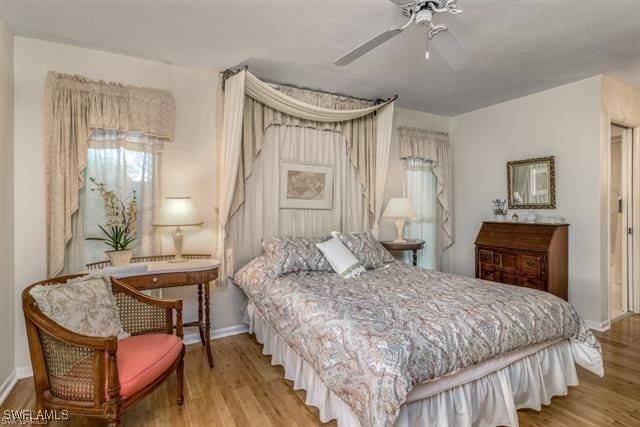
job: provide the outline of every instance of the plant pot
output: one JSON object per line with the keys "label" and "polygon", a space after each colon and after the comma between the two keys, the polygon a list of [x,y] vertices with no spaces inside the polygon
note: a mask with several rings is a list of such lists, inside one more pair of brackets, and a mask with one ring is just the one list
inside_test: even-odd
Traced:
{"label": "plant pot", "polygon": [[113,251],[106,251],[107,256],[108,255],[110,262],[112,266],[125,266],[130,264],[134,250],[128,249],[127,250]]}
{"label": "plant pot", "polygon": [[500,214],[496,214],[495,217],[495,221],[498,222],[504,222],[505,220],[505,215]]}

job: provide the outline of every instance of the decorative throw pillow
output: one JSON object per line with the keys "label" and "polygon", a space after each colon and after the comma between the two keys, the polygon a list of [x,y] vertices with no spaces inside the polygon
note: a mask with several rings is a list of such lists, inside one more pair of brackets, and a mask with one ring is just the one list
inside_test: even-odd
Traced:
{"label": "decorative throw pillow", "polygon": [[395,259],[375,238],[370,230],[363,232],[352,232],[348,233],[332,232],[332,236],[337,237],[355,256],[366,269],[373,269],[383,267],[384,265],[395,261]]}
{"label": "decorative throw pillow", "polygon": [[332,267],[334,271],[346,279],[358,276],[365,271],[365,269],[358,260],[340,240],[338,237],[334,237],[325,242],[316,244],[316,245],[324,255]]}
{"label": "decorative throw pillow", "polygon": [[289,273],[303,271],[332,271],[331,266],[320,250],[315,245],[327,240],[329,237],[318,238],[312,237],[304,237],[283,236],[270,239],[262,244],[265,254],[271,265],[274,275],[278,276]]}
{"label": "decorative throw pillow", "polygon": [[241,285],[244,287],[259,288],[265,279],[273,276],[271,265],[266,256],[267,255],[260,255],[243,266],[233,277],[233,281],[237,284]]}
{"label": "decorative throw pillow", "polygon": [[90,275],[71,280],[63,284],[55,285],[39,285],[32,288],[30,292],[40,310],[48,317],[62,326],[77,333],[91,336],[102,337],[117,336],[119,340],[129,337],[122,327],[117,306],[112,292],[110,278]]}

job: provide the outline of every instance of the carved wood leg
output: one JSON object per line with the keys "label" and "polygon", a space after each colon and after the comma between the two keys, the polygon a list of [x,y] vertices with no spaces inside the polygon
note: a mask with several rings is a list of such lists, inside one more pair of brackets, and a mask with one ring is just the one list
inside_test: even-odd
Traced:
{"label": "carved wood leg", "polygon": [[204,329],[205,335],[205,344],[208,361],[210,367],[213,367],[213,359],[211,351],[210,337],[211,333],[210,308],[210,283],[208,282],[203,284],[204,286],[204,304],[205,314],[204,312],[205,320],[205,325]]}
{"label": "carved wood leg", "polygon": [[181,355],[179,364],[177,368],[177,383],[178,391],[177,404],[182,406],[184,399],[184,346]]}
{"label": "carved wood leg", "polygon": [[413,250],[413,265],[416,266],[418,265],[418,250]]}
{"label": "carved wood leg", "polygon": [[109,427],[121,427],[122,425],[122,415],[120,414],[118,414],[115,418],[111,419],[108,420],[107,425]]}
{"label": "carved wood leg", "polygon": [[202,295],[203,289],[203,284],[197,284],[198,290],[198,324],[200,339],[203,346],[206,344],[205,337],[203,319],[203,299]]}
{"label": "carved wood leg", "polygon": [[108,350],[107,367],[107,391],[108,397],[107,406],[108,404],[107,412],[108,416],[107,420],[110,427],[118,427],[122,425],[122,405],[120,395],[120,388],[117,363],[117,355],[116,350]]}

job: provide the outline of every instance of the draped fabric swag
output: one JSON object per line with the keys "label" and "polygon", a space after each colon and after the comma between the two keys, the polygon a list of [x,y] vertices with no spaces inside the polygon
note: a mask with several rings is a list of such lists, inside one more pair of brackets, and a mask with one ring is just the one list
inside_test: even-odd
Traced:
{"label": "draped fabric swag", "polygon": [[449,133],[403,126],[398,128],[400,144],[400,158],[405,159],[419,159],[433,162],[432,170],[437,182],[436,192],[438,204],[440,228],[443,234],[441,240],[441,251],[445,250],[453,244],[452,184],[451,177],[451,161]]}
{"label": "draped fabric swag", "polygon": [[80,76],[49,72],[45,84],[44,113],[44,127],[46,170],[46,195],[48,274],[53,277],[63,270],[65,263],[65,246],[73,236],[72,220],[79,207],[79,193],[84,184],[84,172],[87,162],[89,136],[93,129],[108,129],[137,132],[170,142],[174,136],[175,102],[172,95],[166,91],[92,80]]}
{"label": "draped fabric swag", "polygon": [[294,127],[339,133],[346,148],[346,153],[362,190],[368,211],[375,229],[380,218],[391,135],[394,101],[376,105],[372,102],[285,86],[268,85],[244,69],[226,80],[225,87],[219,162],[219,227],[218,256],[224,256],[229,220],[245,201],[246,182],[256,167],[256,160],[263,150],[267,133],[273,126]]}

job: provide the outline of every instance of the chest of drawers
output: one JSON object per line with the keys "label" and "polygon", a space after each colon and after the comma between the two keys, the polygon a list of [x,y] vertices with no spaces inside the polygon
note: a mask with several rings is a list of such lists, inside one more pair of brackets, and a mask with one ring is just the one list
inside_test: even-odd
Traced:
{"label": "chest of drawers", "polygon": [[484,222],[475,241],[476,251],[476,277],[481,279],[541,290],[552,293],[566,300],[568,296],[568,224],[533,224]]}

